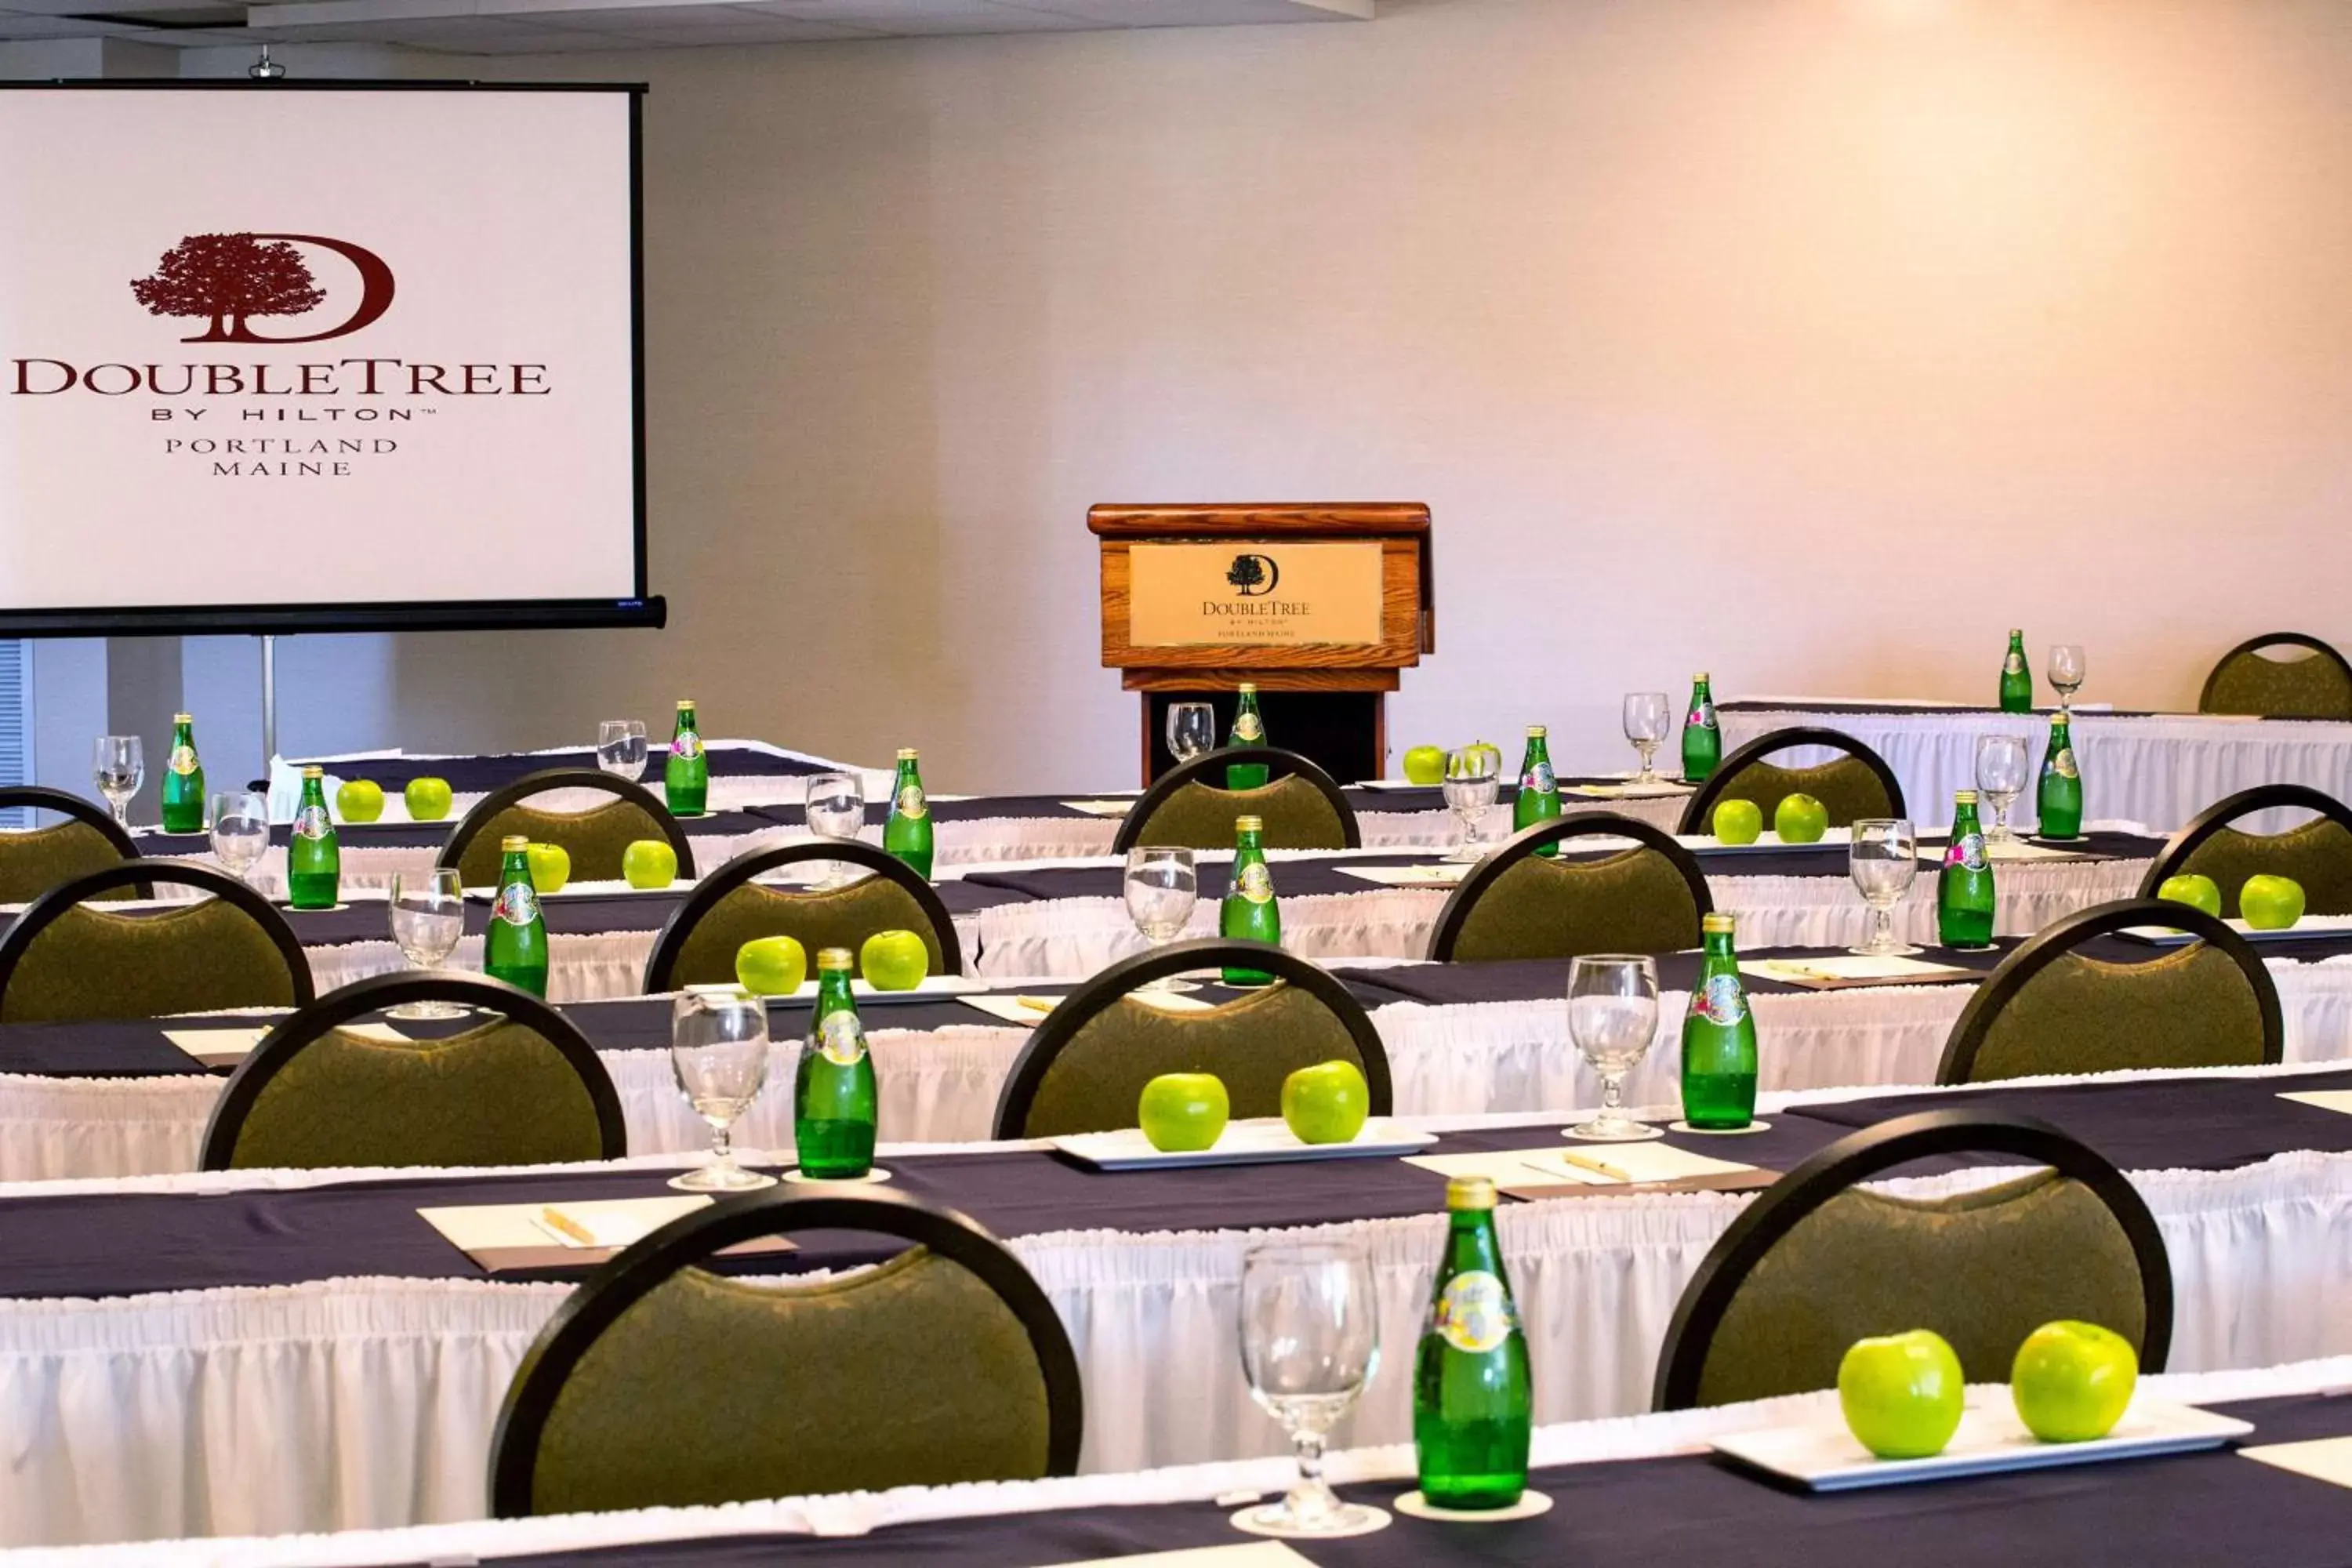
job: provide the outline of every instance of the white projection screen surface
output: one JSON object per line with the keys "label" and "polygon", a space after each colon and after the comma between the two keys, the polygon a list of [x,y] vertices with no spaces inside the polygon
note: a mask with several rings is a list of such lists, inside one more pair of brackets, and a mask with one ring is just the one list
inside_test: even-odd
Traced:
{"label": "white projection screen surface", "polygon": [[394,83],[94,83],[0,87],[0,636],[661,624],[645,579],[638,138],[642,88]]}

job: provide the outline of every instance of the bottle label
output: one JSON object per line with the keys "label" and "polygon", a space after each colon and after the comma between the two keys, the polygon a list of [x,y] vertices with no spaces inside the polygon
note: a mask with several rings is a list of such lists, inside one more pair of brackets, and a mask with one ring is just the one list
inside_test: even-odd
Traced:
{"label": "bottle label", "polygon": [[898,816],[919,820],[927,815],[927,802],[925,794],[920,784],[909,784],[898,789],[896,798],[895,811]]}
{"label": "bottle label", "polygon": [[295,837],[311,840],[323,840],[331,835],[331,823],[327,808],[321,804],[301,805],[291,826],[291,831]]}
{"label": "bottle label", "polygon": [[2078,778],[2078,767],[2074,752],[2069,747],[2060,750],[2053,763],[2053,771],[2060,776],[2069,779]]}
{"label": "bottle label", "polygon": [[1710,700],[1694,704],[1686,719],[1686,728],[1696,728],[1712,730],[1717,727],[1715,707]]}
{"label": "bottle label", "polygon": [[670,751],[672,755],[683,760],[691,760],[701,757],[704,752],[704,747],[699,735],[692,731],[686,731],[676,736],[671,742]]}
{"label": "bottle label", "polygon": [[2022,674],[2025,668],[2022,655],[2019,651],[2011,650],[2005,657],[2003,667],[2003,674],[2012,676]]}
{"label": "bottle label", "polygon": [[1431,1325],[1453,1349],[1467,1353],[1485,1353],[1504,1343],[1517,1325],[1513,1306],[1501,1280],[1492,1272],[1471,1270],[1457,1275],[1444,1284],[1433,1305]]}
{"label": "bottle label", "polygon": [[1264,904],[1274,899],[1275,893],[1269,868],[1264,862],[1253,862],[1241,868],[1238,880],[1238,891],[1243,898],[1255,904]]}
{"label": "bottle label", "polygon": [[535,888],[529,881],[514,881],[502,886],[491,910],[492,918],[516,927],[529,926],[540,918],[540,910]]}
{"label": "bottle label", "polygon": [[1725,1026],[1736,1026],[1745,1018],[1748,1011],[1743,990],[1736,975],[1718,974],[1706,978],[1704,984],[1692,991],[1688,1014],[1689,1018]]}
{"label": "bottle label", "polygon": [[1983,871],[1990,866],[1983,837],[1980,832],[1969,832],[1956,839],[1948,852],[1947,864],[1958,866],[1969,871]]}
{"label": "bottle label", "polygon": [[183,745],[174,747],[170,754],[167,765],[172,773],[184,777],[196,772],[199,765],[197,754],[193,746]]}
{"label": "bottle label", "polygon": [[1261,718],[1257,713],[1245,711],[1237,715],[1233,727],[1233,737],[1236,742],[1254,744],[1263,741],[1265,732]]}
{"label": "bottle label", "polygon": [[1557,793],[1556,777],[1552,764],[1546,761],[1538,763],[1525,772],[1521,784],[1521,788],[1534,793],[1547,795]]}
{"label": "bottle label", "polygon": [[866,1057],[867,1048],[859,1020],[852,1010],[841,1009],[828,1015],[815,1027],[815,1044],[820,1053],[828,1062],[844,1067],[854,1066]]}

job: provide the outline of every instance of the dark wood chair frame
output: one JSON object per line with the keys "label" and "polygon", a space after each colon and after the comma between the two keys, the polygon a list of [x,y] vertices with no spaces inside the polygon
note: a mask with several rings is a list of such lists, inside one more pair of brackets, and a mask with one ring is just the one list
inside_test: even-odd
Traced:
{"label": "dark wood chair frame", "polygon": [[668,979],[697,923],[731,892],[780,866],[809,862],[834,862],[853,865],[897,883],[914,898],[935,926],[945,973],[961,974],[964,963],[952,917],[934,887],[902,861],[872,845],[855,840],[811,840],[751,851],[734,858],[702,880],[674,910],[659,933],[646,962],[642,990],[653,995],[675,989]]}
{"label": "dark wood chair frame", "polygon": [[2212,700],[2214,684],[2223,668],[2241,656],[2273,647],[2297,647],[2308,649],[2335,665],[2348,685],[2352,685],[2352,665],[2340,651],[2325,640],[2305,634],[2287,632],[2273,632],[2251,637],[2232,647],[2218,659],[2200,688],[2198,709],[2200,713],[2210,711],[2206,705]]}
{"label": "dark wood chair frame", "polygon": [[256,921],[277,947],[289,967],[296,1007],[308,1006],[315,997],[314,983],[306,955],[285,916],[250,886],[215,868],[186,861],[134,858],[59,883],[26,908],[0,938],[0,998],[4,998],[14,973],[37,937],[69,910],[105,892],[127,887],[139,898],[152,898],[154,885],[191,886],[232,904]]}
{"label": "dark wood chair frame", "polygon": [[2117,1168],[2086,1145],[2042,1119],[1967,1109],[1920,1112],[1854,1131],[1804,1161],[1743,1210],[1712,1247],[1680,1298],[1662,1348],[1654,1389],[1654,1411],[1695,1408],[1708,1348],[1742,1285],[1760,1260],[1804,1219],[1846,1190],[1906,1163],[1940,1155],[1987,1153],[2017,1156],[2083,1183],[2110,1209],[2127,1237],[2140,1268],[2147,1326],[2139,1366],[2147,1374],[2164,1371],[2172,1333],[2174,1296],[2168,1257],[2159,1228],[2145,1202]]}
{"label": "dark wood chair frame", "polygon": [[1904,818],[1908,813],[1902,789],[1891,767],[1872,747],[1844,732],[1822,726],[1793,726],[1762,735],[1732,752],[1686,803],[1676,831],[1685,834],[1703,834],[1710,812],[1748,765],[1785,751],[1813,745],[1840,751],[1864,763],[1881,782],[1888,795],[1892,816]]}
{"label": "dark wood chair frame", "polygon": [[1160,805],[1189,783],[1207,781],[1202,776],[1232,765],[1259,763],[1269,766],[1268,784],[1294,775],[1304,777],[1329,800],[1342,826],[1344,847],[1360,847],[1360,826],[1339,785],[1328,772],[1305,755],[1273,747],[1230,747],[1209,752],[1169,770],[1152,784],[1122,820],[1112,847],[1112,853],[1123,855],[1140,843],[1143,827]]}
{"label": "dark wood chair frame", "polygon": [[1974,993],[1954,1025],[1937,1072],[1938,1085],[1968,1084],[1976,1058],[1999,1015],[2042,971],[2087,941],[2130,927],[2162,926],[2186,931],[2223,952],[2239,967],[2256,995],[2263,1026],[2262,1065],[2277,1065],[2283,1058],[2284,1037],[2282,1008],[2273,980],[2249,942],[2225,923],[2181,903],[2145,898],[2114,901],[2072,913],[2046,926],[2007,955]]}
{"label": "dark wood chair frame", "polygon": [[602,1266],[565,1300],[528,1352],[505,1396],[494,1433],[489,1467],[490,1514],[500,1519],[530,1516],[540,1440],[562,1386],[593,1344],[627,1310],[685,1267],[698,1265],[727,1247],[770,1235],[814,1229],[896,1237],[961,1266],[995,1291],[1025,1327],[1044,1375],[1048,1408],[1047,1475],[1076,1474],[1084,1426],[1084,1400],[1078,1365],[1066,1330],[1043,1289],[1018,1259],[983,1228],[959,1212],[887,1190],[873,1189],[859,1194],[761,1194],[728,1199],[671,1221]]}
{"label": "dark wood chair frame", "polygon": [[1701,919],[1715,910],[1704,871],[1694,855],[1675,838],[1645,822],[1612,813],[1580,813],[1534,825],[1511,837],[1467,873],[1443,907],[1432,930],[1426,956],[1432,961],[1449,962],[1475,905],[1512,865],[1530,857],[1545,845],[1593,837],[1628,837],[1665,857],[1687,883]]}
{"label": "dark wood chair frame", "polygon": [[689,837],[661,799],[642,784],[593,768],[554,768],[528,774],[484,795],[458,822],[436,858],[436,868],[456,868],[473,842],[498,815],[539,795],[562,789],[594,790],[636,805],[649,815],[677,855],[679,874],[691,879],[697,875],[696,861]]}
{"label": "dark wood chair frame", "polygon": [[618,1159],[627,1154],[627,1137],[621,1100],[603,1062],[577,1026],[544,1001],[515,986],[480,975],[450,972],[408,972],[363,978],[309,1003],[275,1026],[231,1075],[215,1106],[204,1135],[199,1168],[205,1171],[230,1169],[238,1136],[265,1088],[302,1051],[336,1026],[370,1013],[416,1001],[451,1002],[498,1014],[532,1029],[556,1048],[576,1070],[594,1106],[600,1134],[600,1159]]}
{"label": "dark wood chair frame", "polygon": [[2241,818],[2267,810],[2284,807],[2306,809],[2330,819],[2352,833],[2352,806],[2318,790],[2294,784],[2261,784],[2231,795],[2203,810],[2169,838],[2141,881],[2139,897],[2153,900],[2164,880],[2179,872],[2194,850]]}
{"label": "dark wood chair frame", "polygon": [[[141,853],[134,840],[108,811],[81,797],[58,789],[36,785],[0,786],[0,810],[21,808],[50,811],[97,830],[125,861],[141,858]],[[152,897],[152,888],[134,887],[133,897],[143,899]]]}
{"label": "dark wood chair frame", "polygon": [[993,1137],[1018,1140],[1053,1061],[1085,1026],[1144,983],[1192,970],[1234,965],[1268,973],[1311,994],[1341,1020],[1362,1058],[1371,1115],[1383,1117],[1393,1112],[1392,1079],[1383,1043],[1362,1004],[1330,973],[1310,961],[1272,944],[1217,938],[1198,938],[1167,944],[1121,960],[1099,971],[1065,998],[1037,1026],[1006,1078],[995,1113]]}

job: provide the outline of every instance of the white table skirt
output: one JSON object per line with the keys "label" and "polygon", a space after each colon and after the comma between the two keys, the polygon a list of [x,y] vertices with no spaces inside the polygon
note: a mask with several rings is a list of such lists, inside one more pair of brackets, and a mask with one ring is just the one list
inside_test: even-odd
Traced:
{"label": "white table skirt", "polygon": [[[8,1466],[0,1469],[0,1545],[369,1528],[479,1517],[489,1437],[499,1399],[532,1336],[569,1292],[562,1286],[350,1278],[290,1288],[232,1289],[109,1300],[0,1301],[0,1430],[11,1434]],[[1013,1242],[1069,1328],[1089,1397],[1082,1468],[1101,1473],[1278,1452],[1278,1431],[1249,1401],[1232,1349],[1241,1260],[1250,1232],[1151,1235],[1070,1231]],[[2257,1366],[2352,1352],[2352,1317],[2339,1308],[2352,1272],[2352,1156],[2301,1152],[2236,1171],[2136,1173],[2170,1250],[2178,1306],[2171,1366],[2185,1371]],[[1530,1339],[1539,1422],[1631,1414],[1646,1407],[1655,1356],[1681,1289],[1747,1197],[1698,1194],[1528,1203],[1501,1212],[1502,1237]],[[1340,1440],[1393,1444],[1410,1436],[1405,1348],[1426,1306],[1445,1221],[1436,1215],[1318,1228],[1364,1241],[1374,1258],[1389,1363]],[[150,1179],[144,1190],[304,1185],[317,1178],[264,1172],[250,1175]],[[2003,1172],[1974,1172],[1887,1184],[1888,1191],[1926,1197],[2001,1178]]]}
{"label": "white table skirt", "polygon": [[[2078,710],[2071,726],[2082,775],[2086,816],[2136,820],[2157,833],[2169,833],[2228,795],[2265,783],[2304,784],[2338,799],[2352,797],[2352,723],[2249,720],[2192,715],[2119,716]],[[1772,731],[1814,724],[1848,733],[1878,752],[1895,772],[1915,820],[1948,824],[1956,790],[1975,788],[1974,751],[1979,737],[1997,733],[2026,735],[2036,770],[2050,730],[2048,714],[1820,711],[1794,703],[1767,710],[1722,712],[1725,752]],[[2013,808],[2018,822],[2036,820],[2031,787]],[[1812,751],[1799,760],[1820,761],[1829,753]]]}

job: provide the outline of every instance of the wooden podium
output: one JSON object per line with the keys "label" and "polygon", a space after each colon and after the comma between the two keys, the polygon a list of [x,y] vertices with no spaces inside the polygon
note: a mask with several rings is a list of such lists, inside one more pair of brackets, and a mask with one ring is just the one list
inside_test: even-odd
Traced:
{"label": "wooden podium", "polygon": [[1255,683],[1271,744],[1310,756],[1343,783],[1383,775],[1387,753],[1383,699],[1399,686],[1399,672],[1434,650],[1433,572],[1429,509],[1420,502],[1319,504],[1096,505],[1087,526],[1099,538],[1103,664],[1122,671],[1122,687],[1142,694],[1140,773],[1146,784],[1174,762],[1166,743],[1165,713],[1172,701],[1208,700],[1216,708],[1221,742],[1231,724],[1237,686]]}

